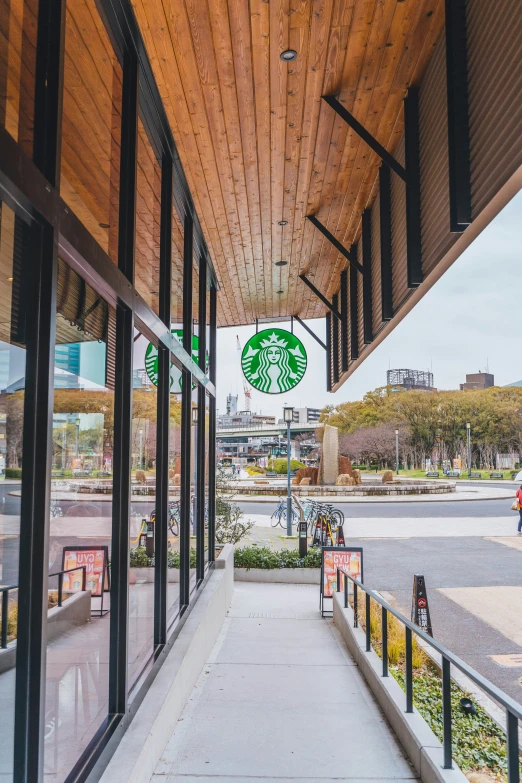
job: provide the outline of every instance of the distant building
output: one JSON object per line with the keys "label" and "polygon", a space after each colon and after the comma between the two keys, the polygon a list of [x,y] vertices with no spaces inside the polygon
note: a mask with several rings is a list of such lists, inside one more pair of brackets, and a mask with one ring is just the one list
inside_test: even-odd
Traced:
{"label": "distant building", "polygon": [[300,423],[309,423],[318,422],[321,413],[321,409],[311,408],[306,407],[304,408],[294,408],[293,413],[293,422]]}
{"label": "distant building", "polygon": [[238,396],[236,395],[228,394],[226,401],[226,411],[227,415],[232,416],[237,413],[238,401]]}
{"label": "distant building", "polygon": [[422,371],[410,369],[393,369],[387,371],[387,385],[395,389],[430,391],[436,391],[434,385],[433,374],[428,371]]}
{"label": "distant building", "polygon": [[489,388],[495,385],[494,382],[494,374],[479,372],[472,374],[466,374],[466,382],[460,385],[460,390],[480,390]]}
{"label": "distant building", "polygon": [[219,415],[217,418],[217,428],[240,427],[249,427],[257,425],[275,425],[276,421],[274,416],[253,413],[249,411],[237,411],[233,415],[225,414]]}

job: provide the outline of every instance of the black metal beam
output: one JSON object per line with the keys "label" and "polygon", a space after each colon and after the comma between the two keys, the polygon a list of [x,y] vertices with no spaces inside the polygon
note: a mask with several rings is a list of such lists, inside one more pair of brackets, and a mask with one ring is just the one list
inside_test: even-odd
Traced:
{"label": "black metal beam", "polygon": [[382,321],[390,321],[393,316],[393,271],[391,209],[391,194],[390,171],[388,167],[384,165],[379,170],[379,204],[380,226],[380,253]]}
{"label": "black metal beam", "polygon": [[[209,400],[209,483],[208,520],[208,535],[209,563],[213,563],[215,559],[215,522],[216,500],[216,398],[212,395]],[[216,380],[217,358],[216,354],[217,342],[217,304],[216,289],[212,283],[210,291],[210,324],[209,347],[209,378],[215,386]]]}
{"label": "black metal beam", "polygon": [[331,337],[332,315],[329,311],[326,315],[326,390],[331,393],[332,387],[332,378],[331,355]]}
{"label": "black metal beam", "polygon": [[[192,374],[183,366],[182,371],[181,441],[181,475],[180,498],[180,611],[183,612],[190,602],[190,539],[191,507],[191,488],[192,474],[191,465],[192,411]],[[191,216],[187,215],[184,222],[184,253],[183,276],[183,346],[186,352],[191,353],[193,320],[192,315],[193,280],[193,224]]]}
{"label": "black metal beam", "polygon": [[[196,497],[196,528],[197,532],[196,545],[196,581],[198,586],[204,578],[205,568],[205,436],[206,400],[205,388],[199,383],[197,388],[198,418],[196,452],[196,476],[197,480]],[[198,361],[200,369],[205,371],[206,357],[207,290],[206,263],[205,260],[199,265],[199,274],[198,289],[199,293],[198,312]]]}
{"label": "black metal beam", "polygon": [[35,78],[34,131],[33,160],[52,186],[58,187],[60,179],[62,107],[63,91],[63,68],[65,25],[65,0],[55,0],[39,3]]}
{"label": "black metal beam", "polygon": [[26,303],[26,371],[24,396],[23,459],[18,569],[23,578],[19,579],[14,746],[14,783],[26,783],[43,779],[47,626],[49,517],[52,452],[52,425],[56,304],[57,248],[56,233],[47,225],[40,234],[34,227],[24,250],[31,266],[26,293],[28,299]]}
{"label": "black metal beam", "polygon": [[326,352],[327,346],[308,326],[299,316],[295,315],[292,317],[312,336],[315,340]]}
{"label": "black metal beam", "polygon": [[[154,646],[167,644],[167,573],[169,478],[169,438],[170,416],[170,351],[160,343],[158,347],[157,429],[156,436],[156,501],[154,599]],[[171,293],[172,217],[172,161],[169,155],[165,154],[162,160],[160,243],[159,316],[170,329]]]}
{"label": "black metal beam", "polygon": [[313,215],[309,215],[305,218],[310,221],[334,246],[350,263],[354,265],[361,274],[363,274],[364,270],[350,251],[342,245],[330,231]]}
{"label": "black metal beam", "polygon": [[420,161],[419,132],[419,99],[418,88],[410,87],[404,102],[405,142],[405,158],[408,175],[406,186],[406,223],[407,245],[407,272],[408,288],[417,288],[423,281],[422,264],[421,223]]}
{"label": "black metal beam", "polygon": [[329,309],[338,320],[341,320],[341,315],[337,308],[336,308],[329,301],[307,278],[305,274],[301,274],[299,277],[313,292]]}
{"label": "black metal beam", "polygon": [[363,265],[365,272],[363,279],[363,324],[364,344],[370,344],[373,340],[373,312],[372,289],[372,264],[371,209],[367,208],[362,212],[362,245]]}
{"label": "black metal beam", "polygon": [[349,346],[348,323],[349,314],[348,295],[348,270],[344,270],[341,274],[340,287],[340,296],[342,321],[341,322],[341,370],[343,373],[347,371],[349,366]]}
{"label": "black metal beam", "polygon": [[350,356],[353,361],[359,357],[359,339],[358,306],[358,276],[356,271],[354,268],[350,268],[349,276],[350,274]]}
{"label": "black metal beam", "polygon": [[381,159],[387,165],[405,181],[407,180],[407,166],[406,170],[355,118],[334,96],[322,96],[323,100],[336,111],[336,112],[360,137]]}
{"label": "black metal beam", "polygon": [[447,98],[450,215],[450,232],[463,232],[472,221],[469,122],[466,10],[466,0],[446,0],[445,7]]}
{"label": "black metal beam", "polygon": [[[342,319],[341,321],[337,320],[332,323],[333,334],[332,337],[332,350],[333,356],[332,369],[333,383],[336,384],[339,380],[339,329]],[[335,294],[333,297],[333,303],[336,309],[338,309],[339,299],[339,295]]]}

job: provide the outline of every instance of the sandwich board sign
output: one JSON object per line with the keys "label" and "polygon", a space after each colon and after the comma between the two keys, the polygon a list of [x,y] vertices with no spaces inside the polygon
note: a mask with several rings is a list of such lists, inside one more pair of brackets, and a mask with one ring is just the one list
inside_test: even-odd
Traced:
{"label": "sandwich board sign", "polygon": [[433,637],[426,586],[424,576],[417,573],[414,577],[411,620],[422,630]]}
{"label": "sandwich board sign", "polygon": [[[333,594],[337,589],[337,569],[344,570],[353,577],[363,582],[363,550],[361,547],[349,546],[324,546],[322,549],[320,595],[320,610],[323,617],[326,613],[325,606],[325,600],[329,599],[333,601]],[[328,610],[328,614],[332,614],[333,610]]]}

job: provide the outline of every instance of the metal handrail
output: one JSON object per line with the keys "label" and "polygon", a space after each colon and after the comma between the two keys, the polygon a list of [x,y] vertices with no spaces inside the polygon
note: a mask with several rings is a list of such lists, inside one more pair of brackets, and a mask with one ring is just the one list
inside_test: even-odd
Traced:
{"label": "metal handrail", "polygon": [[[8,645],[7,640],[8,618],[8,601],[9,591],[18,589],[20,585],[10,585],[8,586],[0,586],[0,593],[2,593],[2,610],[0,636],[0,649],[6,649]],[[84,565],[49,574],[47,578],[58,576],[58,606],[62,608],[63,600],[63,575],[67,573],[79,570],[83,571],[82,580],[82,592],[86,592],[86,572],[87,566]]]}
{"label": "metal handrail", "polygon": [[405,626],[406,638],[406,713],[413,713],[412,632],[441,655],[442,659],[443,743],[444,769],[452,769],[451,681],[451,664],[456,667],[506,710],[506,720],[508,783],[520,783],[519,764],[518,721],[522,719],[522,704],[518,703],[453,653],[422,630],[375,592],[368,588],[359,580],[341,568],[337,568],[337,592],[341,591],[341,582],[340,575],[344,575],[344,606],[348,609],[348,580],[353,583],[354,609],[354,627],[358,627],[358,589],[364,591],[366,602],[366,652],[371,652],[370,613],[370,600],[372,599],[381,606],[382,614],[382,677],[388,677],[387,624],[387,614],[391,614]]}

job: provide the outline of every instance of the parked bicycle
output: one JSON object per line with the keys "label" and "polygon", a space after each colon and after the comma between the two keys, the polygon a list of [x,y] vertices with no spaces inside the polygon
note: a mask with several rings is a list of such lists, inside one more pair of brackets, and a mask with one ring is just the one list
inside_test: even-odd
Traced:
{"label": "parked bicycle", "polygon": [[[286,499],[280,498],[279,504],[271,516],[271,523],[272,527],[276,527],[279,525],[285,530],[287,526],[287,510]],[[298,525],[299,517],[297,510],[292,506],[292,525]]]}

